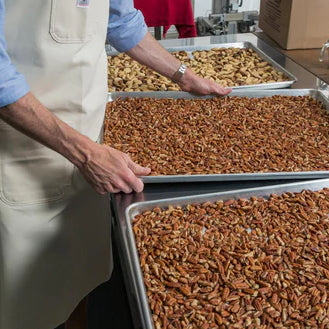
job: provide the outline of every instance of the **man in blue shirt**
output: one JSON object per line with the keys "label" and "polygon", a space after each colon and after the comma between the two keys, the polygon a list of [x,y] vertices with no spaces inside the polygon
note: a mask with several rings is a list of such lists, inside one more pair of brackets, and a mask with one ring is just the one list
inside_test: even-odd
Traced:
{"label": "man in blue shirt", "polygon": [[[108,42],[120,52],[125,52],[133,58],[166,76],[172,78],[180,64],[178,60],[174,58],[155,41],[149,34],[141,12],[134,9],[132,0],[118,1],[120,0],[112,0],[111,5],[107,36]],[[5,15],[4,0],[0,0],[0,107],[10,106],[21,98],[29,93],[29,88],[23,76],[17,72],[6,51],[6,45],[4,35],[4,25]],[[187,69],[183,78],[179,83],[183,90],[200,94],[213,94],[224,95],[229,93],[231,89],[226,89],[212,81],[200,78]],[[117,187],[116,175],[120,176],[120,173],[116,173],[114,177],[109,180],[109,185],[105,188],[99,186],[99,182],[95,182],[94,173],[91,173],[84,169],[80,168],[83,172],[89,182],[99,192],[117,192],[121,190],[125,192],[129,192],[133,189],[139,191],[142,187],[141,182],[132,177],[126,184],[122,184]],[[28,134],[50,147],[54,148],[61,153],[58,147],[48,140],[48,138],[52,139],[51,133],[47,136],[41,136],[37,131],[30,131],[31,127],[28,121],[32,118],[19,118],[19,124],[23,127],[18,128]],[[0,113],[0,118],[12,124],[17,124],[13,109],[8,117],[4,108]],[[118,158],[116,153],[113,157]],[[141,174],[145,174],[144,170]]]}
{"label": "man in blue shirt", "polygon": [[142,14],[134,9],[132,0],[112,0],[109,16],[109,0],[36,0],[32,1],[16,0],[0,0],[0,197],[0,329],[52,329],[64,321],[80,300],[99,284],[108,279],[111,269],[110,236],[106,192],[142,192],[143,184],[139,177],[149,174],[150,170],[135,163],[125,154],[111,147],[99,144],[107,96],[105,38],[116,48],[167,77],[175,79],[183,90],[203,94],[213,94],[224,95],[230,92],[212,81],[198,77],[158,44],[148,32]]}

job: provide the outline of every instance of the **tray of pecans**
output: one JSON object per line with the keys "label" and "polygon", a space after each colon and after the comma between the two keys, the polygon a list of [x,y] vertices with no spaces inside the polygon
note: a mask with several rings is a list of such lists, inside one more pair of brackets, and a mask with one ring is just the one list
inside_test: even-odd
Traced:
{"label": "tray of pecans", "polygon": [[137,163],[151,168],[151,175],[143,178],[144,183],[181,182],[287,179],[304,179],[329,177],[329,101],[322,92],[309,89],[288,89],[286,90],[257,90],[233,91],[229,97],[199,97],[183,92],[127,93],[110,93],[105,120],[104,143],[127,153]]}
{"label": "tray of pecans", "polygon": [[[202,77],[212,79],[224,86],[228,86],[234,89],[274,89],[285,88],[290,86],[297,81],[296,77],[250,42],[237,42],[235,43],[216,44],[207,46],[187,46],[168,48],[167,50],[184,63],[196,73]],[[108,77],[109,91],[180,91],[179,86],[168,79],[140,64],[132,59],[127,55],[111,51],[107,51],[108,55]]]}
{"label": "tray of pecans", "polygon": [[129,275],[132,281],[145,329],[193,328],[328,328],[329,324],[329,188],[328,179],[200,195],[131,204],[125,211],[125,248],[129,261]]}

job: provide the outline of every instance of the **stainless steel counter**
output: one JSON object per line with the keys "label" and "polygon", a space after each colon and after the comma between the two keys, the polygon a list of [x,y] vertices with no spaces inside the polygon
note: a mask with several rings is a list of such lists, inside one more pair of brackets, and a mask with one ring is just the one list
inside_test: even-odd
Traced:
{"label": "stainless steel counter", "polygon": [[[114,216],[114,234],[119,235],[117,230],[124,230],[125,226],[123,217],[126,207],[135,202],[140,201],[145,201],[191,195],[224,191],[237,189],[280,184],[288,181],[275,181],[270,181],[218,182],[190,183],[152,184],[146,184],[143,192],[126,195],[121,193],[111,196]],[[216,36],[195,38],[191,39],[165,40],[161,41],[162,45],[167,48],[171,47],[208,45],[222,43],[240,42],[247,41],[252,43],[259,48],[279,64],[296,76],[298,80],[292,87],[299,89],[305,88],[318,89],[322,90],[328,98],[329,96],[329,86],[312,74],[267,44],[262,40],[251,34],[237,34],[239,35]],[[139,320],[139,312],[136,306],[136,296],[128,293],[133,291],[131,280],[129,277],[125,277],[125,282],[131,306],[132,316],[134,320],[134,324],[137,329],[143,327]],[[121,254],[123,273],[127,273],[124,262],[125,257],[124,252],[121,247],[123,241],[118,240],[118,249]],[[296,180],[290,180],[289,182],[298,181]]]}

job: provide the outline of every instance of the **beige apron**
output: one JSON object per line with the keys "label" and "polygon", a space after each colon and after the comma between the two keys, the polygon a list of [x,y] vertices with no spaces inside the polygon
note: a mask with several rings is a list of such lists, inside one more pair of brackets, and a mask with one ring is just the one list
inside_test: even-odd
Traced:
{"label": "beige apron", "polygon": [[[110,217],[107,198],[97,195],[84,181],[80,175],[66,159],[25,136],[1,121],[0,126],[0,329],[51,329],[64,322],[75,306],[89,291],[108,278],[111,269],[110,234]],[[57,116],[96,142],[100,135],[106,101],[106,56],[104,47],[109,9],[109,0],[6,0],[5,33],[9,54],[18,71],[24,74],[34,95]]]}

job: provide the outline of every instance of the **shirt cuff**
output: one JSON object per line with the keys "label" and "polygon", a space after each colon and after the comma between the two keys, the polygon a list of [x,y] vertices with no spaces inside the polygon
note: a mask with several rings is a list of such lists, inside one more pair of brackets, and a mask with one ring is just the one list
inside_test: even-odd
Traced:
{"label": "shirt cuff", "polygon": [[138,9],[129,15],[125,16],[120,19],[108,24],[108,30],[107,39],[110,45],[120,52],[125,52],[131,49],[137,45],[145,36],[148,30],[144,18],[142,14]]}
{"label": "shirt cuff", "polygon": [[0,81],[0,107],[4,107],[5,106],[13,103],[25,95],[29,92],[29,88],[24,77],[20,73],[14,72],[14,73],[10,79],[5,81]]}

